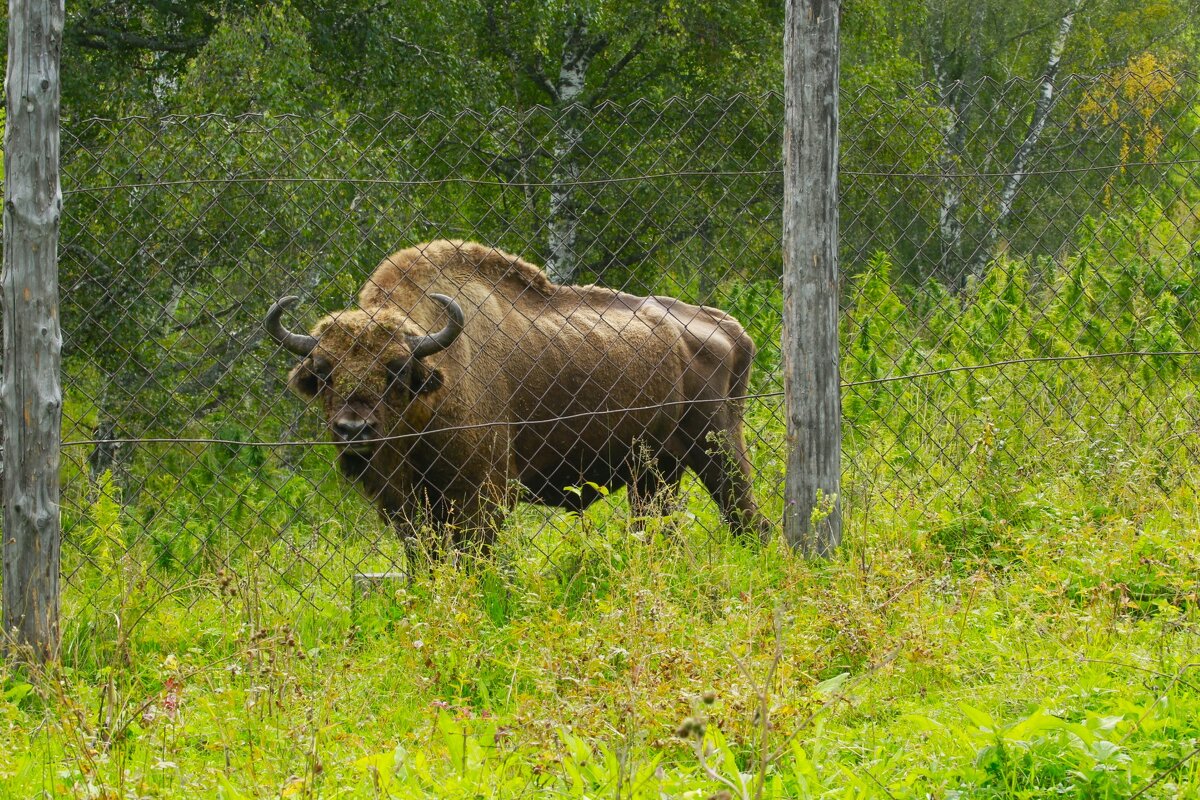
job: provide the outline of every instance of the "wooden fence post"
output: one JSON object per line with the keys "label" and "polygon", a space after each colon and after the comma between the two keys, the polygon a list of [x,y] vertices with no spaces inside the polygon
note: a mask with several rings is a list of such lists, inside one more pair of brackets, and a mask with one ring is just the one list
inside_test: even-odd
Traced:
{"label": "wooden fence post", "polygon": [[838,225],[837,202],[838,120],[838,40],[840,5],[839,0],[787,0],[784,45],[785,92],[783,243],[784,283],[783,348],[787,428],[787,451],[784,520],[784,533],[788,542],[808,556],[829,557],[841,540],[840,471],[840,397],[838,343]]}
{"label": "wooden fence post", "polygon": [[59,177],[59,68],[64,16],[64,0],[9,0],[7,98],[4,143],[4,262],[0,285],[3,308],[3,362],[2,409],[5,470],[3,485],[3,641],[14,646],[29,646],[40,659],[57,659],[59,643],[59,455],[61,434],[60,333],[58,295],[57,248],[62,199]]}

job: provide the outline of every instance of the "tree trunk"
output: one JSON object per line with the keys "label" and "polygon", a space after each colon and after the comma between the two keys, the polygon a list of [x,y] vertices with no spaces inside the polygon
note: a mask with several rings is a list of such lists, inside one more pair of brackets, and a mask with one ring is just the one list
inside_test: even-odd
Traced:
{"label": "tree trunk", "polygon": [[560,111],[553,148],[554,167],[551,178],[546,271],[553,283],[574,284],[578,273],[578,254],[576,248],[579,224],[579,212],[577,199],[580,170],[580,150],[583,134],[582,106],[579,102],[585,88],[587,71],[597,51],[595,43],[589,41],[587,22],[580,20],[573,24],[564,45],[561,67],[555,90]]}
{"label": "tree trunk", "polygon": [[830,556],[841,540],[840,473],[840,398],[838,340],[838,229],[837,196],[839,55],[838,50],[839,0],[787,0],[784,47],[785,93],[783,244],[784,266],[783,350],[788,444],[783,531],[788,542],[808,556]]}
{"label": "tree trunk", "polygon": [[[961,243],[964,227],[960,216],[963,192],[959,174],[962,170],[969,111],[976,87],[967,87],[961,79],[951,79],[946,73],[942,57],[934,57],[933,70],[942,106],[947,112],[947,120],[943,128],[940,166],[944,188],[938,218],[939,242],[939,269],[943,280],[949,286],[958,286],[963,271],[961,261]],[[972,93],[964,97],[964,92]]]}
{"label": "tree trunk", "polygon": [[934,29],[931,36],[932,68],[941,106],[947,113],[947,121],[943,128],[940,167],[942,175],[943,191],[938,220],[939,244],[939,270],[943,281],[955,291],[965,285],[967,272],[962,245],[965,228],[961,212],[964,195],[964,179],[962,175],[966,159],[966,144],[976,100],[980,90],[981,70],[984,60],[980,33],[985,26],[986,6],[982,3],[975,3],[971,11],[964,56],[958,52],[959,46],[948,50],[942,38],[948,9],[940,5],[933,19]]}
{"label": "tree trunk", "polygon": [[1016,195],[1026,175],[1026,169],[1038,145],[1056,99],[1055,84],[1066,42],[1073,26],[1074,19],[1082,0],[1072,0],[1071,5],[1061,19],[1055,38],[1052,42],[1029,127],[1023,140],[1011,160],[1000,195],[997,213],[988,226],[987,231],[974,255],[971,272],[974,277],[981,278],[985,272],[1000,231],[1006,225],[1011,213]]}
{"label": "tree trunk", "polygon": [[59,643],[59,460],[62,398],[59,380],[61,344],[58,301],[57,248],[62,199],[59,177],[59,68],[64,15],[63,0],[10,0],[5,145],[4,268],[0,288],[3,304],[4,351],[2,405],[6,467],[3,520],[3,633],[13,646],[29,646],[37,659],[57,658]]}
{"label": "tree trunk", "polygon": [[92,437],[96,442],[89,454],[88,459],[90,476],[94,482],[99,480],[103,473],[114,469],[121,445],[115,441],[117,428],[117,416],[113,413],[110,395],[110,387],[120,380],[113,375],[105,373],[103,378],[104,388],[97,404],[97,423],[92,433]]}

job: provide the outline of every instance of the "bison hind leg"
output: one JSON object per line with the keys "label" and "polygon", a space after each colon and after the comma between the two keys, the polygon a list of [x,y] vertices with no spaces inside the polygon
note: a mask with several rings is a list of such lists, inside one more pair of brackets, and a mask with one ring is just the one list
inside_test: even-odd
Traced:
{"label": "bison hind leg", "polygon": [[735,535],[740,539],[766,543],[771,533],[770,525],[761,514],[753,496],[750,463],[741,429],[729,430],[714,429],[708,432],[703,442],[697,442],[688,452],[687,464],[697,475],[718,506],[725,520]]}

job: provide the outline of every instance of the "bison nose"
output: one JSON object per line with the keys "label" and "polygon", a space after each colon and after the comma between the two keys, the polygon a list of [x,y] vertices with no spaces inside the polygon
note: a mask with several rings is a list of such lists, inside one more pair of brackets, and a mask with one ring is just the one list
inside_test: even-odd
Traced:
{"label": "bison nose", "polygon": [[366,421],[351,419],[339,419],[333,423],[332,427],[333,431],[338,438],[343,441],[352,441],[366,437],[368,427]]}

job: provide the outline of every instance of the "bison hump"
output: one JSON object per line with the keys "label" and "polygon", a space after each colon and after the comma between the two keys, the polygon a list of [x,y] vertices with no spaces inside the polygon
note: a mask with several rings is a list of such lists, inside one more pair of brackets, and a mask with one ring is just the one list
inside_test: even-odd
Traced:
{"label": "bison hump", "polygon": [[406,284],[424,289],[448,285],[463,286],[474,282],[505,294],[522,295],[530,291],[543,296],[551,295],[555,288],[543,271],[533,264],[498,248],[461,240],[436,240],[404,249],[392,254],[378,266],[364,288],[364,301],[369,293],[375,297],[390,296],[394,290]]}

